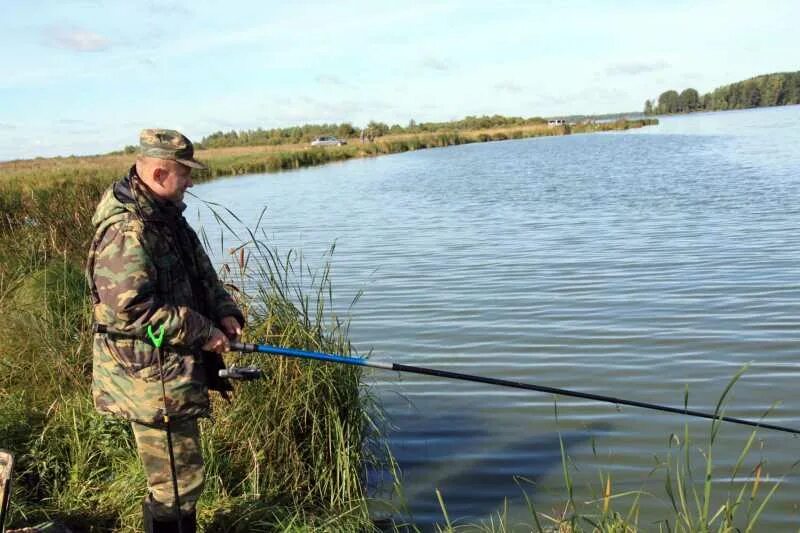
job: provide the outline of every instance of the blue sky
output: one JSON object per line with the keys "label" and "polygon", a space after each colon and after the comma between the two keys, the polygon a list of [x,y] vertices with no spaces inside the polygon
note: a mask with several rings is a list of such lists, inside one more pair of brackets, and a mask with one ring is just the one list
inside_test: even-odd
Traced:
{"label": "blue sky", "polygon": [[763,73],[800,70],[799,1],[781,1],[501,1],[385,2],[381,1],[289,2],[249,1],[91,1],[2,0],[0,25],[0,160],[41,156],[102,153],[136,143],[139,130],[146,127],[178,128],[195,140],[217,130],[281,127],[305,123],[348,122],[361,126],[371,120],[403,124],[409,121],[448,120],[483,114],[542,116],[641,110],[644,100],[670,88],[694,87],[702,93],[721,85]]}

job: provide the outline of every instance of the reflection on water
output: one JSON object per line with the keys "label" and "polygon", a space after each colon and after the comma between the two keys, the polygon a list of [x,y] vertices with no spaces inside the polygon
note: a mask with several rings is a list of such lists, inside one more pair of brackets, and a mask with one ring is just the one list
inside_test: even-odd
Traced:
{"label": "reflection on water", "polygon": [[[798,202],[800,184],[800,106],[664,118],[660,126],[617,133],[520,140],[414,152],[273,175],[218,180],[195,188],[199,196],[222,203],[253,222],[267,204],[266,233],[280,249],[299,248],[312,263],[335,240],[334,289],[344,310],[360,288],[366,292],[352,311],[352,340],[363,353],[373,348],[375,358],[680,406],[688,384],[690,408],[711,411],[729,379],[747,362],[751,366],[734,390],[726,415],[758,419],[774,402],[784,402],[768,417],[771,423],[800,426],[797,392],[800,313]],[[551,396],[393,373],[373,373],[368,376],[397,429],[389,437],[404,473],[404,488],[411,514],[423,524],[441,519],[434,490],[441,489],[452,518],[479,519],[500,508],[504,497],[515,498],[511,515],[526,517],[514,475],[534,478],[533,501],[541,511],[559,508],[565,500],[557,434],[562,433],[575,464],[574,481],[580,491],[599,482],[598,469],[612,473],[616,490],[646,489],[656,496],[641,500],[644,513],[655,521],[670,515],[661,474],[651,474],[656,456],[665,457],[670,433],[684,431],[682,417],[571,399],[559,399],[557,422]],[[747,469],[763,458],[772,477],[786,472],[796,457],[797,439],[764,431]],[[789,477],[765,512],[764,525],[783,527],[797,522],[796,478]],[[733,425],[722,430],[714,462],[721,469],[734,464],[750,432]],[[709,427],[705,421],[688,421],[700,447]],[[200,222],[213,234],[213,219],[204,214]]]}

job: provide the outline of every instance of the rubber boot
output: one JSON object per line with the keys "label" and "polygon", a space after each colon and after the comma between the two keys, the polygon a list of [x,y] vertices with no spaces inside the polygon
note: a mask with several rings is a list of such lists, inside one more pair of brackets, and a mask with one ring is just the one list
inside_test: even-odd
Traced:
{"label": "rubber boot", "polygon": [[178,523],[173,520],[169,521],[158,520],[154,518],[150,507],[145,500],[142,507],[143,511],[144,529],[145,533],[179,533],[182,529],[182,533],[196,533],[197,527],[195,510],[188,514],[182,514],[180,528],[178,527]]}
{"label": "rubber boot", "polygon": [[197,530],[196,513],[197,512],[193,511],[189,514],[183,514],[181,522],[182,533],[196,533]]}

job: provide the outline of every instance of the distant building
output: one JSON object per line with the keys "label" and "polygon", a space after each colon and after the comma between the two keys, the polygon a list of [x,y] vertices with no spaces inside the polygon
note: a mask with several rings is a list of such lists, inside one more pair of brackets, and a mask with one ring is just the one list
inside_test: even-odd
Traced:
{"label": "distant building", "polygon": [[568,125],[565,119],[550,119],[552,120],[548,120],[548,127],[552,128],[555,127]]}

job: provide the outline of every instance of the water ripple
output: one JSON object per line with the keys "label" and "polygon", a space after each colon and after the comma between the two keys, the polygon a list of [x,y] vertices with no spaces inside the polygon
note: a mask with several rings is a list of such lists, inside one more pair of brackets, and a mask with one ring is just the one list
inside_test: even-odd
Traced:
{"label": "water ripple", "polygon": [[[333,275],[337,303],[345,310],[359,289],[366,292],[350,313],[352,340],[362,352],[374,349],[372,357],[681,407],[687,385],[690,408],[712,411],[730,378],[745,364],[751,365],[732,393],[727,415],[758,419],[777,402],[769,422],[800,427],[800,405],[795,400],[800,369],[800,286],[797,281],[800,174],[800,106],[787,108],[666,118],[659,127],[616,134],[521,140],[424,151],[279,174],[213,182],[196,188],[199,195],[225,204],[246,220],[256,220],[264,203],[268,205],[266,232],[280,249],[298,248],[313,262],[336,240]],[[515,474],[537,481],[530,491],[540,510],[562,504],[559,433],[564,436],[574,464],[576,487],[598,482],[597,469],[613,472],[615,486],[663,494],[663,479],[652,473],[655,456],[666,457],[671,432],[682,436],[685,423],[701,443],[710,423],[631,408],[542,394],[386,372],[366,374],[385,405],[396,430],[389,437],[404,474],[405,494],[416,520],[425,525],[441,518],[434,491],[441,488],[452,517],[485,518],[508,498],[525,514]],[[788,471],[796,457],[797,439],[762,431],[758,450],[773,477]],[[800,523],[792,487],[798,481],[790,477],[766,512],[764,527]],[[733,466],[750,432],[746,428],[724,427],[714,458],[720,468]],[[657,517],[668,516],[667,507],[643,501],[644,510]]]}

